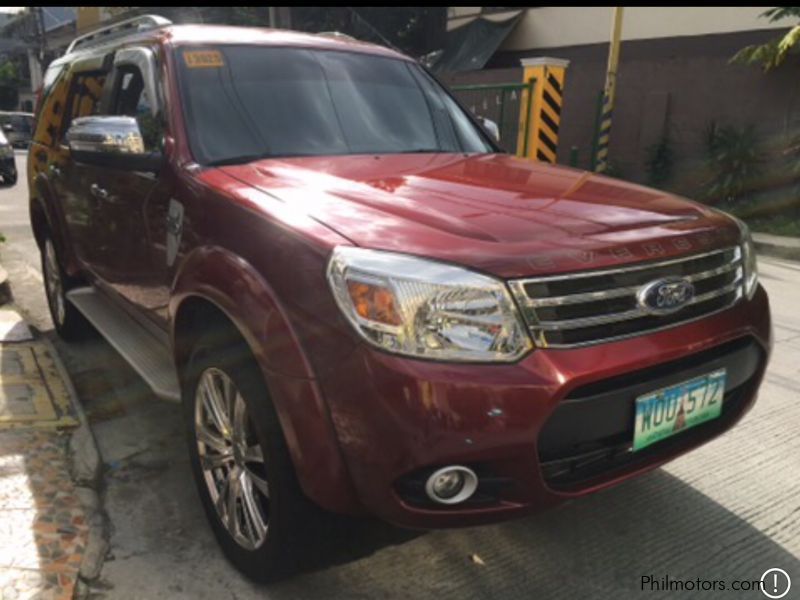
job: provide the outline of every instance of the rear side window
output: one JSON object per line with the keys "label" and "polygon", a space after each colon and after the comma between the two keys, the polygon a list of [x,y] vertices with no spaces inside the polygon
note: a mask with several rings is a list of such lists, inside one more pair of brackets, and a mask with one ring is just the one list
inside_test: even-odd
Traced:
{"label": "rear side window", "polygon": [[69,78],[66,74],[64,67],[56,69],[48,69],[42,94],[42,99],[38,107],[34,142],[43,145],[52,146],[56,144],[59,138],[63,118],[66,112],[66,105],[69,92]]}
{"label": "rear side window", "polygon": [[47,69],[43,78],[43,82],[39,100],[36,109],[37,117],[39,112],[46,103],[51,93],[54,89],[55,85],[66,71],[66,64],[59,65],[52,65]]}

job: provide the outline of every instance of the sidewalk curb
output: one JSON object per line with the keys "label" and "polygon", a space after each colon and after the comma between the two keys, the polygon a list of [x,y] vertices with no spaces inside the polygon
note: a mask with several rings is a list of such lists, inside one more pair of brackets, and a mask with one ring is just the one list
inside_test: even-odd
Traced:
{"label": "sidewalk curb", "polygon": [[800,239],[755,232],[752,235],[755,248],[758,253],[773,257],[796,261],[800,261]]}
{"label": "sidewalk curb", "polygon": [[11,302],[12,296],[10,284],[7,273],[0,264],[0,305],[6,304]]}
{"label": "sidewalk curb", "polygon": [[88,584],[99,577],[104,561],[109,549],[109,520],[103,508],[100,494],[102,483],[102,461],[97,444],[78,396],[70,377],[53,343],[42,335],[41,340],[47,348],[64,383],[77,415],[80,425],[71,435],[68,446],[68,458],[70,474],[76,488],[76,494],[84,510],[89,531],[86,545],[79,571],[79,578],[75,589],[74,598],[88,598],[90,592]]}

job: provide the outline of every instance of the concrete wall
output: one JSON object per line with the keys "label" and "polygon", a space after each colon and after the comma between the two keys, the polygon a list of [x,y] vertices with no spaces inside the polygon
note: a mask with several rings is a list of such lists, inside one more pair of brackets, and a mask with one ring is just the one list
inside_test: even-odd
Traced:
{"label": "concrete wall", "polygon": [[[755,125],[765,141],[780,145],[786,136],[800,134],[800,59],[794,57],[790,63],[768,74],[755,67],[728,65],[729,57],[745,45],[762,42],[775,36],[770,30],[719,35],[629,41],[622,44],[617,96],[610,147],[611,162],[619,167],[624,177],[636,181],[646,181],[645,160],[647,148],[659,141],[666,127],[675,153],[675,176],[670,188],[692,193],[706,179],[704,133],[712,119],[720,124]],[[590,149],[594,132],[597,96],[604,83],[608,43],[573,47],[549,48],[497,54],[484,71],[456,74],[444,78],[447,82],[464,83],[519,82],[522,76],[519,59],[532,56],[551,56],[571,60],[566,77],[558,156],[560,163],[568,163],[571,146],[580,148],[579,166],[589,168]]]}

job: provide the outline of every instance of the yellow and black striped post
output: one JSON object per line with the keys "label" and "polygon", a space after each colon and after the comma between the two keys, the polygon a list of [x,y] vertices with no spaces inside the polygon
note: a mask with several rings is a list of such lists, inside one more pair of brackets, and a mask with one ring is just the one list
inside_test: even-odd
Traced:
{"label": "yellow and black striped post", "polygon": [[524,70],[523,81],[527,84],[533,83],[531,90],[532,96],[530,103],[521,103],[521,117],[520,130],[524,142],[517,147],[522,149],[519,155],[552,164],[556,163],[565,76],[569,61],[561,59],[543,57],[521,60]]}
{"label": "yellow and black striped post", "polygon": [[618,66],[623,12],[623,7],[614,7],[606,82],[603,96],[602,111],[598,135],[595,160],[595,171],[599,173],[605,172],[608,166],[608,158],[613,109],[614,105],[616,86],[616,79]]}

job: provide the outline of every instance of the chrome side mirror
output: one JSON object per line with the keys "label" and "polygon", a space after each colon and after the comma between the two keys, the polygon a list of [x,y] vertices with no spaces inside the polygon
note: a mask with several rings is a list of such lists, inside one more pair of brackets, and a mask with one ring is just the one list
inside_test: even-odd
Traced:
{"label": "chrome side mirror", "polygon": [[74,119],[66,134],[66,140],[70,150],[76,161],[88,164],[125,170],[142,171],[157,171],[162,162],[161,152],[146,152],[144,139],[136,119],[128,116],[88,116]]}
{"label": "chrome side mirror", "polygon": [[499,128],[497,123],[490,119],[483,117],[478,117],[479,120],[484,129],[491,135],[496,142],[500,142],[500,133]]}

